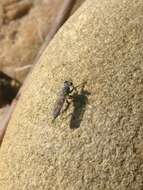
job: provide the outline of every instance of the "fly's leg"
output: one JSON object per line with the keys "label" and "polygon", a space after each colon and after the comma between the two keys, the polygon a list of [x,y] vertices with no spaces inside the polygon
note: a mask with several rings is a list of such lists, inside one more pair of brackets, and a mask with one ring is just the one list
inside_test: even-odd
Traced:
{"label": "fly's leg", "polygon": [[[66,100],[66,105],[62,112],[61,111],[62,114],[68,110],[71,103],[74,99],[74,96],[72,95],[68,95],[67,99]],[[67,114],[69,115],[65,117],[64,120],[72,114],[70,113],[71,114]]]}
{"label": "fly's leg", "polygon": [[[67,111],[71,103],[74,99],[75,95],[79,94],[78,93],[76,89],[76,88],[73,87],[70,91],[66,99],[66,105],[62,112],[60,113],[63,113]],[[74,90],[75,92],[72,96],[71,94]]]}
{"label": "fly's leg", "polygon": [[61,113],[63,114],[63,113],[67,111],[71,103],[67,98],[66,100],[66,105],[64,109],[63,109]]}
{"label": "fly's leg", "polygon": [[75,92],[77,95],[78,92],[76,88],[77,87],[72,86],[72,88],[70,89],[68,97],[72,96],[73,95],[69,95],[73,92]]}

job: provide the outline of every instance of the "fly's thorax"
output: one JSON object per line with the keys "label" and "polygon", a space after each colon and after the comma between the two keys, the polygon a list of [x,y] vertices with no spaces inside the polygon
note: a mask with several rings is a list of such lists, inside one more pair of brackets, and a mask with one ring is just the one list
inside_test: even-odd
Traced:
{"label": "fly's thorax", "polygon": [[73,83],[69,81],[65,81],[63,86],[59,93],[58,92],[58,96],[62,97],[63,96],[64,97],[70,94],[73,89]]}
{"label": "fly's thorax", "polygon": [[67,95],[72,91],[73,87],[73,83],[70,81],[65,81],[64,84],[63,91],[65,95]]}
{"label": "fly's thorax", "polygon": [[61,91],[61,95],[65,96],[69,94],[68,93],[70,92],[70,86],[66,83],[64,83],[64,85]]}

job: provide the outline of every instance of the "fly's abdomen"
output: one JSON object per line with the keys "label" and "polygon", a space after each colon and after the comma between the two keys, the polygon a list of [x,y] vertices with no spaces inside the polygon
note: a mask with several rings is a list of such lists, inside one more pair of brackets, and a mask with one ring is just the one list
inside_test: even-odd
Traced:
{"label": "fly's abdomen", "polygon": [[65,97],[61,97],[63,96],[59,97],[60,98],[56,101],[53,112],[53,118],[56,119],[60,114],[62,108],[65,101]]}

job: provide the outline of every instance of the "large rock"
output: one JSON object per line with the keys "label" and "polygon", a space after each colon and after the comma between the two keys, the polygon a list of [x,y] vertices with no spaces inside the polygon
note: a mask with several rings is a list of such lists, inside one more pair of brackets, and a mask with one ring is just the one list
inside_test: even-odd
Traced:
{"label": "large rock", "polygon": [[[0,151],[0,188],[3,190],[55,190],[59,189],[64,190],[101,190],[105,189],[128,190],[141,190],[143,186],[143,87],[143,4],[142,0],[105,0],[101,1],[97,0],[87,0],[79,10],[60,31],[46,50],[26,83],[25,90],[17,106],[10,123]],[[52,124],[52,112],[58,91],[61,87],[64,81],[70,78],[73,80],[74,86],[79,85],[77,89],[79,94],[74,96],[74,100],[63,114]],[[83,89],[80,84],[87,81]]]}

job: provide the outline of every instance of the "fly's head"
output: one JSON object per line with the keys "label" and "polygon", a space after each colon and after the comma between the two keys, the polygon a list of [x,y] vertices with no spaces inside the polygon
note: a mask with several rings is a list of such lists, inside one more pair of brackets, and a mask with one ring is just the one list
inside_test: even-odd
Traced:
{"label": "fly's head", "polygon": [[64,81],[64,86],[67,87],[65,86],[72,87],[73,85],[72,81]]}
{"label": "fly's head", "polygon": [[64,87],[65,95],[69,95],[73,90],[74,88],[72,81],[65,81],[64,83]]}

